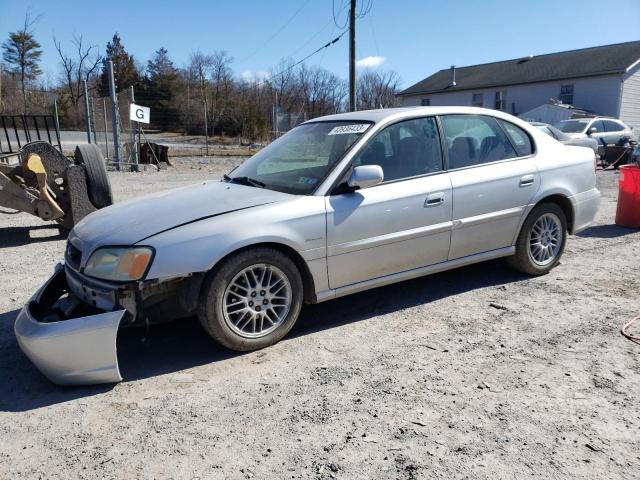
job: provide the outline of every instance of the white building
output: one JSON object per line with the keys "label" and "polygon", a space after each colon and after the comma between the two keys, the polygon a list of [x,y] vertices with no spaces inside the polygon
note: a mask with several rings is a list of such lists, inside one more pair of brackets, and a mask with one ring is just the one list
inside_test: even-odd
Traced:
{"label": "white building", "polygon": [[517,115],[549,102],[552,98],[599,115],[617,117],[640,132],[640,41],[624,43],[555,53],[471,66],[441,70],[401,92],[403,106],[426,105],[439,105],[479,106],[498,109]]}

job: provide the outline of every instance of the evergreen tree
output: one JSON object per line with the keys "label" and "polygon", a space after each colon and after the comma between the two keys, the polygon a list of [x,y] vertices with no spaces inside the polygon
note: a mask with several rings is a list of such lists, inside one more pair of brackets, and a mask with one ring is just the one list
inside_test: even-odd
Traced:
{"label": "evergreen tree", "polygon": [[154,53],[153,58],[147,62],[147,70],[142,89],[136,92],[136,101],[152,108],[152,122],[155,127],[163,130],[174,129],[179,126],[179,113],[175,104],[181,85],[181,76],[168,55],[168,51],[162,47]]}
{"label": "evergreen tree", "polygon": [[9,67],[9,71],[19,77],[23,102],[23,111],[27,111],[26,87],[29,82],[35,80],[42,72],[39,65],[42,53],[40,45],[35,38],[31,29],[34,22],[30,20],[30,16],[28,12],[25,17],[23,28],[15,32],[9,33],[9,39],[2,44],[3,54],[3,58]]}
{"label": "evergreen tree", "polygon": [[108,61],[112,60],[114,68],[114,76],[117,92],[122,92],[132,86],[136,86],[140,80],[139,74],[135,65],[133,56],[128,54],[122,44],[119,34],[115,33],[111,41],[107,44],[105,57],[104,58],[102,71],[98,85],[98,91],[101,96],[109,96],[108,67]]}

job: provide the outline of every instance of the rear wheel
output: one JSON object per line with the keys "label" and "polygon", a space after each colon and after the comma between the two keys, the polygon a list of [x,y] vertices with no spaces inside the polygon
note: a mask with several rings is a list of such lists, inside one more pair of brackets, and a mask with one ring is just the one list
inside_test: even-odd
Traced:
{"label": "rear wheel", "polygon": [[524,273],[531,275],[542,275],[547,273],[558,264],[565,247],[567,232],[566,216],[561,208],[556,203],[544,203],[535,207],[524,222],[516,243],[516,254],[508,260],[512,267]]}
{"label": "rear wheel", "polygon": [[240,351],[248,351],[262,348],[274,344],[287,334],[297,319],[302,305],[303,293],[303,285],[301,276],[294,262],[280,251],[270,248],[256,248],[241,252],[223,261],[206,279],[201,292],[198,316],[205,330],[217,341],[229,349]]}
{"label": "rear wheel", "polygon": [[105,166],[105,161],[101,151],[98,147],[92,144],[76,146],[75,157],[76,163],[85,167],[87,181],[88,195],[91,202],[98,209],[111,205],[113,202],[112,193]]}

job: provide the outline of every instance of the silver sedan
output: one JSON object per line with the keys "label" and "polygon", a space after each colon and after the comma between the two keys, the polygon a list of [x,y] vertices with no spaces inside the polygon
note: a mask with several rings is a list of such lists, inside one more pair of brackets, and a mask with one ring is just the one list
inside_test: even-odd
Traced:
{"label": "silver sedan", "polygon": [[533,122],[531,124],[545,133],[554,138],[564,145],[573,146],[581,146],[591,148],[597,156],[602,146],[595,138],[585,136],[583,137],[571,137],[553,126],[545,123]]}
{"label": "silver sedan", "polygon": [[214,180],[121,203],[90,214],[70,232],[64,262],[19,314],[14,327],[21,348],[48,378],[63,385],[121,381],[116,348],[117,329],[197,315],[205,331],[226,348],[241,351],[259,349],[279,341],[294,325],[304,303],[315,303],[388,284],[503,256],[515,268],[530,275],[546,274],[559,263],[568,236],[590,225],[599,206],[599,193],[595,186],[594,152],[589,148],[566,148],[530,124],[495,110],[458,107],[421,107],[337,114],[306,122],[274,142],[219,181]]}

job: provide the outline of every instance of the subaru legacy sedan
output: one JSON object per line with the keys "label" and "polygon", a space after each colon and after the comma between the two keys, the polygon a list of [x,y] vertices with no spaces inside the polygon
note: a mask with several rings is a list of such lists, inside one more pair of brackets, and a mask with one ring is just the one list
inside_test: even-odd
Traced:
{"label": "subaru legacy sedan", "polygon": [[240,352],[264,348],[282,339],[296,322],[304,303],[314,303],[465,265],[505,257],[514,268],[529,275],[543,275],[558,265],[569,234],[585,229],[593,220],[601,197],[595,186],[594,150],[564,146],[536,128],[508,114],[481,108],[447,107],[418,107],[337,114],[303,123],[256,154],[220,180],[212,180],[119,203],[89,215],[70,232],[64,262],[21,311],[14,325],[17,339],[24,352],[49,379],[58,384],[82,384],[120,381],[115,338],[120,328],[197,316],[206,332],[223,346]]}

